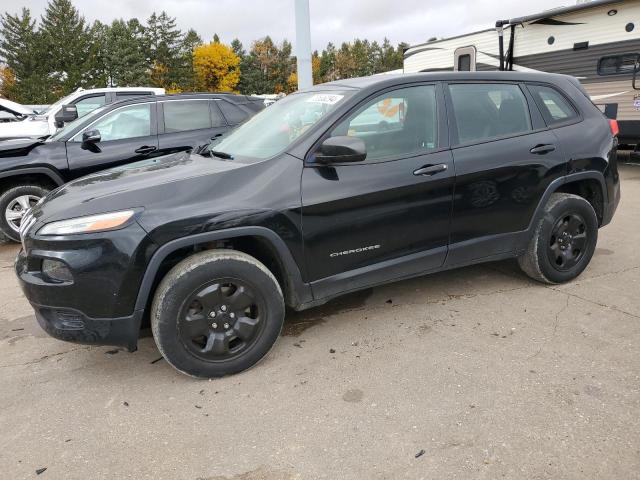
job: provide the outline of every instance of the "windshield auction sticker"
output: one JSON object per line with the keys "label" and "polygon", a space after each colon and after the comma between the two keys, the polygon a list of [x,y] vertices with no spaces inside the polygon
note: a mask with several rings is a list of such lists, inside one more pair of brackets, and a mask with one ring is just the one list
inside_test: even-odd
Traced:
{"label": "windshield auction sticker", "polygon": [[331,94],[315,94],[305,101],[307,102],[333,105],[340,101],[345,95]]}

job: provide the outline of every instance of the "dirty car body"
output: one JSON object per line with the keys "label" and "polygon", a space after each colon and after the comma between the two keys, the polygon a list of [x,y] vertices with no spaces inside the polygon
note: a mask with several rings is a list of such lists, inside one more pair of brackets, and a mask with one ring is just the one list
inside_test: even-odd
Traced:
{"label": "dirty car body", "polygon": [[[199,155],[181,152],[136,163],[81,178],[57,189],[31,210],[21,231],[23,247],[16,261],[16,273],[42,327],[54,337],[75,342],[136,347],[139,330],[149,313],[155,290],[168,271],[195,252],[225,248],[247,253],[265,265],[279,282],[286,305],[298,310],[316,306],[344,293],[410,277],[476,263],[524,256],[551,199],[563,194],[585,199],[594,211],[598,229],[611,221],[620,197],[615,138],[606,119],[589,100],[575,79],[559,75],[508,72],[419,74],[346,80],[318,86],[275,103],[218,145],[237,150]],[[284,147],[262,144],[258,153],[233,142],[272,109],[282,108],[282,134],[288,137]],[[131,217],[115,229],[78,234],[43,234],[45,226],[66,220],[117,211],[133,211]],[[431,118],[427,131],[409,128],[417,114]],[[287,108],[308,104],[313,107],[291,120]],[[343,162],[335,152],[358,151],[366,148],[365,158],[345,157]],[[327,107],[318,115],[317,102]]]}

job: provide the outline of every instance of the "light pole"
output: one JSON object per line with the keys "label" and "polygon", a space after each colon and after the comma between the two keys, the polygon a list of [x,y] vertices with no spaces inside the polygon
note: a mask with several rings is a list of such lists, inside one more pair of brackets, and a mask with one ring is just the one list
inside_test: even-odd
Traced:
{"label": "light pole", "polygon": [[309,0],[295,0],[296,32],[296,47],[295,51],[297,59],[297,77],[299,90],[310,88],[313,84],[312,73],[311,50],[310,27]]}

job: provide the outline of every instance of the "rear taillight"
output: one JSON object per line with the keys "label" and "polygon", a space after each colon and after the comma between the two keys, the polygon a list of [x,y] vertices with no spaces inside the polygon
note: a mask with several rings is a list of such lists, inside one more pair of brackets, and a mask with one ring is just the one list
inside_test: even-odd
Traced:
{"label": "rear taillight", "polygon": [[613,119],[609,119],[609,123],[612,135],[614,136],[618,136],[619,132],[619,128],[617,120]]}

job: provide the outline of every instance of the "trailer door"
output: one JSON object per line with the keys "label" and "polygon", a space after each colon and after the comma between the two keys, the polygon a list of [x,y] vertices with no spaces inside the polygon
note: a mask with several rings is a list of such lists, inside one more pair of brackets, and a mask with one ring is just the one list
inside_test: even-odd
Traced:
{"label": "trailer door", "polygon": [[454,52],[454,71],[476,71],[476,48],[473,46],[458,47]]}

